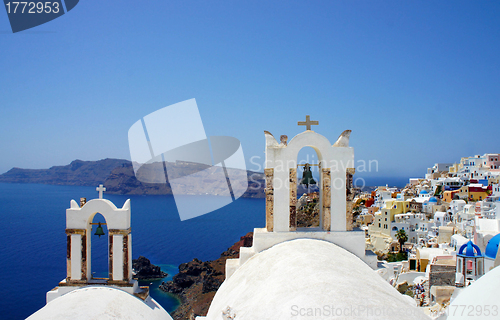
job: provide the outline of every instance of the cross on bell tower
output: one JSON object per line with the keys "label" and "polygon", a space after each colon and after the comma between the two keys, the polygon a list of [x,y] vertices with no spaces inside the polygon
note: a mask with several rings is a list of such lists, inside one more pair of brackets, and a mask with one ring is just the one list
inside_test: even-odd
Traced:
{"label": "cross on bell tower", "polygon": [[95,190],[99,192],[99,199],[103,199],[103,192],[107,190],[106,189],[101,183],[99,186],[100,187],[95,188],[97,189]]}
{"label": "cross on bell tower", "polygon": [[306,125],[306,130],[311,130],[311,125],[319,125],[319,121],[311,121],[310,119],[310,115],[306,115],[306,121],[299,121],[298,124],[300,126]]}

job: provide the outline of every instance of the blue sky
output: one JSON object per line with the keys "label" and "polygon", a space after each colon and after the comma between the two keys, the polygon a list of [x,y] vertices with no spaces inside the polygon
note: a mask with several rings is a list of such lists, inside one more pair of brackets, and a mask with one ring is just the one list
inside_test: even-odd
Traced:
{"label": "blue sky", "polygon": [[[75,159],[96,160],[109,157],[130,159],[126,134],[132,124],[146,115],[163,107],[196,97],[207,135],[228,135],[240,139],[247,160],[254,156],[264,157],[264,129],[278,137],[282,134],[292,137],[304,130],[296,125],[308,114],[321,124],[314,129],[334,142],[343,130],[350,129],[356,160],[378,160],[380,170],[369,174],[384,176],[422,176],[427,168],[437,162],[452,162],[469,155],[499,152],[500,52],[500,5],[493,1],[143,1],[81,1],[70,13],[38,27],[12,35],[6,12],[0,9],[0,173],[13,167],[40,168],[67,164]],[[258,169],[248,161],[248,169]]]}

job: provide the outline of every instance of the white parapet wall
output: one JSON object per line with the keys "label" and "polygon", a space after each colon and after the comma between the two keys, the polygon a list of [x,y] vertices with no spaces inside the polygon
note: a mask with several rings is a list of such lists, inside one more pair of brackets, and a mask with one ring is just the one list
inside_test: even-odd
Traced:
{"label": "white parapet wall", "polygon": [[323,231],[318,228],[302,228],[292,232],[268,232],[266,228],[254,228],[253,243],[252,247],[240,247],[240,254],[238,259],[228,259],[226,262],[226,280],[242,265],[253,256],[278,244],[287,241],[298,239],[314,239],[327,241],[333,243],[357,256],[375,270],[377,266],[377,260],[375,255],[365,255],[365,236],[364,231]]}
{"label": "white parapet wall", "polygon": [[[47,304],[53,300],[65,294],[80,288],[85,287],[103,287],[101,286],[112,287],[124,291],[132,295],[141,291],[141,289],[138,284],[137,280],[130,281],[131,286],[116,286],[104,284],[100,285],[96,284],[77,286],[67,286],[61,285],[51,290],[46,293],[46,302]],[[62,284],[66,283],[66,278],[59,283]]]}

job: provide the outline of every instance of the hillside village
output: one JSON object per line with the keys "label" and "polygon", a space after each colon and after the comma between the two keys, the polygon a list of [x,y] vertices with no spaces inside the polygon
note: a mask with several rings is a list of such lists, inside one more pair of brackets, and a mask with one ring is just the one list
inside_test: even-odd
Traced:
{"label": "hillside village", "polygon": [[453,306],[456,297],[466,288],[500,264],[499,244],[500,240],[500,154],[486,154],[462,158],[459,163],[437,163],[427,170],[424,178],[409,179],[409,183],[402,189],[381,186],[370,192],[360,192],[353,200],[354,227],[358,227],[365,231],[366,249],[378,254],[380,268],[376,271],[402,293],[412,296],[431,318],[445,319],[450,310],[450,301]]}
{"label": "hillside village", "polygon": [[[462,319],[464,310],[457,313],[457,307],[473,307],[466,315],[497,317],[499,313],[498,296],[500,265],[500,227],[497,203],[500,197],[500,154],[488,154],[463,159],[457,164],[435,164],[422,179],[411,179],[404,189],[380,187],[370,192],[363,192],[353,186],[354,148],[349,146],[350,129],[342,132],[334,144],[309,126],[320,124],[306,116],[306,122],[298,122],[299,126],[306,125],[306,130],[289,140],[282,134],[279,143],[269,131],[264,131],[266,152],[265,184],[265,227],[255,228],[247,236],[252,242],[243,239],[215,261],[182,264],[171,282],[162,284],[170,293],[179,294],[184,304],[175,315],[175,319],[288,319],[292,317],[319,319],[336,315],[346,319]],[[140,286],[133,271],[130,199],[120,208],[104,197],[105,186],[96,187],[99,197],[88,201],[82,197],[79,204],[73,199],[66,211],[67,257],[67,276],[46,294],[46,305],[27,319],[85,319],[98,317],[132,319],[174,319],[150,295],[149,286]],[[97,211],[105,218],[108,232],[108,277],[98,278],[92,275],[91,242],[92,226],[98,224],[95,235],[105,235],[100,223],[92,222]],[[317,163],[303,165],[294,161],[304,146],[313,146],[320,157]],[[322,169],[316,183],[309,168],[315,165]],[[300,194],[309,185],[314,183],[316,192]],[[296,171],[301,166],[302,180]],[[338,162],[348,164],[342,167],[336,166]]]}

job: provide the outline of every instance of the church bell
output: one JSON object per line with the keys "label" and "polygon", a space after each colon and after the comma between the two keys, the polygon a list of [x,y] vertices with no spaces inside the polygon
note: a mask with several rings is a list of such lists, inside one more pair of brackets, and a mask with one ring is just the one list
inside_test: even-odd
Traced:
{"label": "church bell", "polygon": [[96,230],[95,235],[98,235],[100,239],[101,234],[102,235],[106,235],[105,234],[102,227],[100,221],[99,224]]}
{"label": "church bell", "polygon": [[309,163],[308,165],[307,163],[304,167],[302,180],[301,180],[300,184],[304,184],[307,188],[309,185],[310,184],[316,184],[316,182],[313,178]]}

